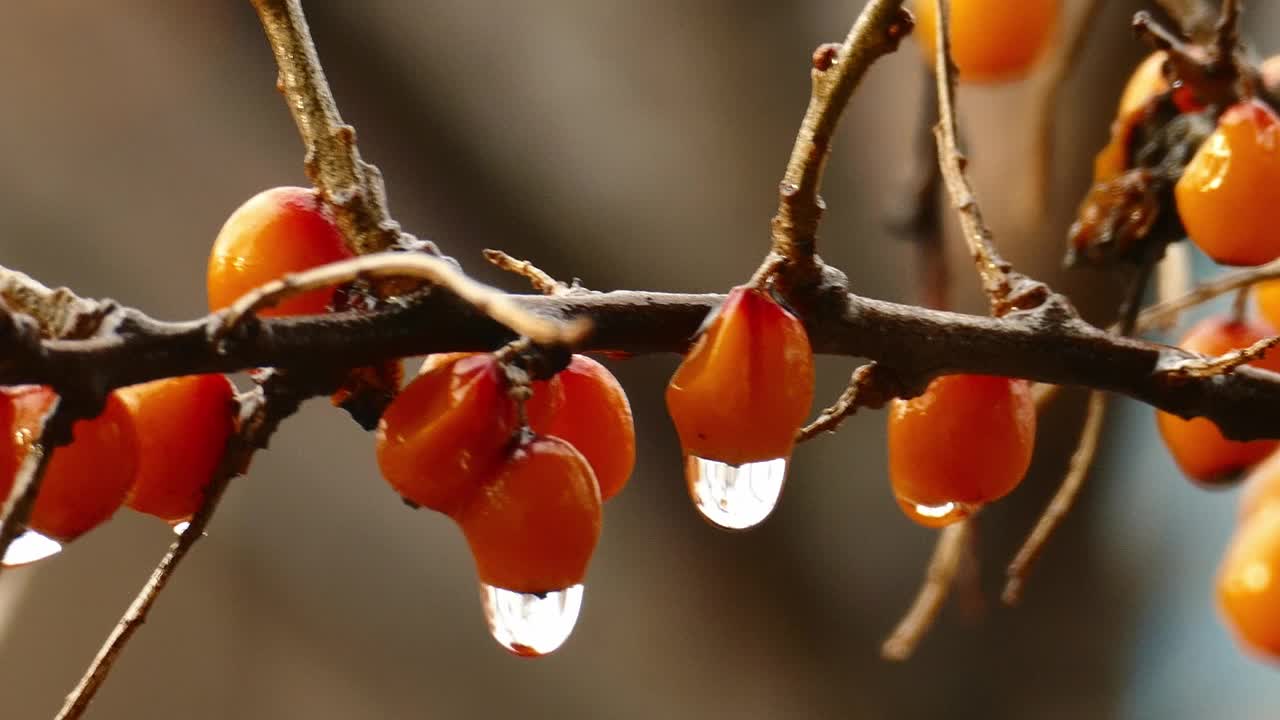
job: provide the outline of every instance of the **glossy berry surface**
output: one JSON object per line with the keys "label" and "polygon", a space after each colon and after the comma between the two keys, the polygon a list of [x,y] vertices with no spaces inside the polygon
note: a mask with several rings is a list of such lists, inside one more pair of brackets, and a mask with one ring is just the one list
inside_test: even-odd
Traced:
{"label": "glossy berry surface", "polygon": [[376,430],[376,456],[383,476],[404,498],[416,504],[451,515],[457,512],[477,491],[501,461],[517,427],[516,404],[508,397],[506,380],[493,354],[455,355],[426,371],[405,387],[385,411]]}
{"label": "glossy berry surface", "polygon": [[[1234,480],[1239,472],[1258,462],[1276,448],[1277,442],[1270,439],[1242,442],[1226,439],[1212,421],[1199,417],[1188,420],[1158,410],[1156,414],[1158,428],[1175,461],[1189,478],[1202,484],[1218,484]],[[1246,347],[1270,335],[1271,329],[1258,323],[1235,321],[1222,316],[1207,318],[1193,327],[1179,343],[1179,347],[1209,356],[1214,356]],[[1271,370],[1280,370],[1280,352],[1272,351],[1251,365]]]}
{"label": "glossy berry surface", "polygon": [[614,376],[603,365],[584,355],[574,355],[566,368],[556,376],[564,395],[559,410],[544,421],[536,419],[530,412],[530,423],[534,430],[542,434],[558,437],[568,442],[586,458],[595,473],[603,500],[608,500],[624,488],[634,468],[636,451],[634,422],[626,394]]}
{"label": "glossy berry surface", "polygon": [[136,479],[125,502],[131,508],[172,523],[189,519],[202,504],[206,487],[213,477],[235,425],[234,387],[227,377],[216,373],[164,379],[120,389],[117,394],[129,410],[136,432],[140,453]]}
{"label": "glossy berry surface", "polygon": [[920,397],[893,401],[888,412],[888,453],[890,481],[896,498],[923,507],[942,508],[951,503],[978,505],[996,500],[1012,491],[1021,481],[1030,464],[1035,439],[1036,413],[1028,382],[1001,377],[976,375],[949,375],[935,379]]}
{"label": "glossy berry surface", "polygon": [[[264,191],[251,198],[232,213],[216,237],[209,260],[207,282],[209,308],[214,311],[227,307],[244,294],[287,273],[301,271],[347,258],[351,255],[331,215],[314,190],[297,187],[279,187]],[[258,313],[265,316],[307,315],[324,313],[331,302],[334,290],[326,288],[295,296]]]}
{"label": "glossy berry surface", "polygon": [[1219,607],[1231,630],[1242,645],[1258,655],[1273,660],[1280,660],[1280,533],[1280,507],[1273,505],[1262,509],[1239,527],[1226,553],[1217,577],[1217,595]]}
{"label": "glossy berry surface", "polygon": [[[525,410],[528,421],[536,429],[548,426],[564,405],[565,393],[559,375],[546,380],[536,380],[530,383],[531,396],[525,400]],[[464,357],[479,355],[476,353],[440,353],[426,356],[418,374],[424,374],[437,367]]]}
{"label": "glossy berry surface", "polygon": [[565,440],[552,437],[535,437],[526,440],[508,454],[494,474],[456,517],[471,549],[479,578],[485,584],[520,593],[542,593],[566,589],[582,582],[600,534],[602,519],[600,492],[593,472],[586,459]]}
{"label": "glossy berry surface", "polygon": [[1280,233],[1276,232],[1274,209],[1280,205],[1280,120],[1272,110],[1258,100],[1247,100],[1233,106],[1223,113],[1215,130],[1201,145],[1175,186],[1177,210],[1189,237],[1207,255],[1219,263],[1233,265],[1256,265],[1280,257]]}
{"label": "glossy berry surface", "polygon": [[789,457],[796,434],[811,407],[814,388],[813,356],[803,324],[762,290],[745,287],[732,289],[720,310],[686,356],[668,385],[665,397],[685,454],[733,465]]}
{"label": "glossy berry surface", "polygon": [[[31,529],[59,541],[70,541],[108,520],[122,504],[134,481],[139,458],[139,447],[130,413],[118,397],[114,393],[108,397],[103,411],[98,417],[73,423],[72,442],[55,450],[49,461],[28,524]],[[56,396],[49,388],[40,386],[21,386],[4,389],[12,406],[9,444],[4,450],[5,477],[0,478],[0,495],[7,496],[13,487],[16,471],[38,436],[40,427]]]}
{"label": "glossy berry surface", "polygon": [[[1030,71],[1052,38],[1060,11],[1060,0],[1027,0],[1012,4],[1005,0],[950,0],[951,56],[958,69],[960,82],[987,83],[1014,80]],[[936,50],[937,18],[933,0],[916,0],[912,6],[917,22],[915,34],[931,68]]]}

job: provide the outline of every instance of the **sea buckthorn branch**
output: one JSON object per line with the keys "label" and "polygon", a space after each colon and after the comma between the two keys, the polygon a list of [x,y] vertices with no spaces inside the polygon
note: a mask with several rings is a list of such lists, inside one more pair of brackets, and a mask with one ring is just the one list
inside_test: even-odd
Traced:
{"label": "sea buckthorn branch", "polygon": [[1067,472],[1057,491],[1009,565],[1006,571],[1007,580],[1001,598],[1006,605],[1015,605],[1020,601],[1027,577],[1031,568],[1041,555],[1049,539],[1066,517],[1083,487],[1096,455],[1105,418],[1108,401],[1107,393],[1100,391],[1092,391],[1089,396],[1085,422],[1081,429],[1077,445],[1070,459]]}
{"label": "sea buckthorn branch", "polygon": [[835,129],[854,91],[870,66],[880,57],[896,50],[900,42],[912,29],[914,22],[910,14],[901,7],[905,0],[871,0],[858,17],[843,43],[820,46],[813,55],[811,96],[780,185],[778,210],[771,223],[772,255],[787,260],[780,269],[790,285],[803,285],[817,282],[820,266],[816,254],[816,233],[825,206],[819,192]]}
{"label": "sea buckthorn branch", "polygon": [[546,295],[558,295],[570,292],[576,289],[559,281],[527,260],[519,260],[500,250],[492,249],[484,249],[482,253],[484,258],[497,268],[517,275],[526,279],[536,292]]}
{"label": "sea buckthorn branch", "polygon": [[231,435],[219,466],[205,493],[204,501],[183,532],[173,543],[108,637],[76,686],[67,697],[55,720],[73,720],[81,717],[104,682],[127,643],[146,620],[151,608],[168,581],[196,542],[201,538],[230,482],[247,471],[253,455],[258,449],[264,449],[280,423],[295,412],[304,399],[324,393],[334,381],[333,377],[309,376],[273,370],[259,386],[239,397],[240,417],[237,431]]}
{"label": "sea buckthorn branch", "polygon": [[938,20],[935,60],[935,76],[938,102],[939,118],[935,133],[942,176],[953,206],[959,216],[962,232],[995,315],[1002,316],[1015,309],[1027,309],[1043,303],[1049,293],[1046,287],[1013,271],[1011,265],[1002,258],[995,247],[992,234],[985,222],[965,170],[967,159],[959,149],[955,102],[956,69],[951,59],[949,34],[950,12],[948,0],[933,0]]}
{"label": "sea buckthorn branch", "polygon": [[363,160],[357,148],[354,128],[342,120],[316,51],[300,0],[250,0],[259,16],[279,69],[278,88],[285,98],[306,149],[306,167],[309,178],[335,212],[336,219],[354,254],[362,255],[397,248],[418,250],[436,255],[434,246],[404,233],[388,211],[383,177],[377,167]]}
{"label": "sea buckthorn branch", "polygon": [[1228,352],[1218,356],[1192,359],[1180,359],[1169,362],[1166,366],[1166,371],[1176,375],[1184,375],[1190,377],[1210,377],[1231,372],[1244,365],[1258,359],[1280,342],[1280,335],[1262,339],[1243,349]]}
{"label": "sea buckthorn branch", "polygon": [[575,345],[591,330],[589,322],[582,319],[560,321],[531,313],[514,301],[512,296],[469,278],[444,259],[415,253],[380,253],[348,259],[302,272],[289,274],[246,294],[221,313],[211,332],[214,341],[219,342],[238,327],[247,316],[300,293],[363,279],[398,278],[420,278],[446,289],[490,318],[541,345]]}
{"label": "sea buckthorn branch", "polygon": [[910,608],[881,646],[881,654],[884,659],[903,662],[911,656],[920,641],[934,623],[953,585],[972,532],[972,517],[942,529],[926,571],[925,580]]}
{"label": "sea buckthorn branch", "polygon": [[1224,294],[1250,287],[1261,282],[1280,278],[1280,259],[1266,264],[1223,273],[1197,286],[1182,296],[1158,303],[1142,310],[1137,319],[1137,330],[1141,331],[1173,324],[1181,313]]}
{"label": "sea buckthorn branch", "polygon": [[1213,5],[1206,0],[1156,0],[1156,4],[1178,24],[1185,35],[1195,38],[1206,36],[1213,32],[1217,12]]}
{"label": "sea buckthorn branch", "polygon": [[921,73],[924,86],[917,122],[915,146],[912,151],[910,173],[900,194],[905,201],[886,218],[887,230],[899,239],[909,243],[915,248],[916,286],[921,304],[927,307],[942,308],[946,306],[950,290],[950,280],[944,247],[940,201],[942,186],[941,168],[937,158],[935,137],[933,131],[937,115],[937,100],[932,75],[926,70]]}
{"label": "sea buckthorn branch", "polygon": [[856,367],[846,388],[834,404],[821,412],[817,418],[797,432],[797,442],[804,442],[812,439],[822,433],[834,433],[842,422],[861,408],[880,409],[891,399],[909,393],[900,388],[891,371],[876,362],[872,362]]}

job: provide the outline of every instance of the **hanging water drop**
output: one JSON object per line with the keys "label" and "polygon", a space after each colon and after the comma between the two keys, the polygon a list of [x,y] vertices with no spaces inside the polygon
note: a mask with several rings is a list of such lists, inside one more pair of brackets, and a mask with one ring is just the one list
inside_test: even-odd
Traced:
{"label": "hanging water drop", "polygon": [[710,522],[720,527],[733,530],[743,530],[753,527],[767,518],[777,504],[781,494],[787,466],[787,458],[782,458],[734,465],[690,455],[686,459],[686,476],[691,497],[699,512]]}
{"label": "hanging water drop", "polygon": [[62,544],[38,532],[28,529],[12,541],[0,563],[7,567],[14,567],[30,564],[54,555],[61,551]]}
{"label": "hanging water drop", "polygon": [[927,505],[916,503],[908,499],[897,497],[897,502],[904,513],[908,518],[925,527],[934,528],[941,528],[955,523],[972,515],[977,506],[965,503],[947,502],[937,505]]}
{"label": "hanging water drop", "polygon": [[190,521],[188,520],[172,523],[171,528],[175,535],[181,536],[190,525]]}
{"label": "hanging water drop", "polygon": [[480,588],[482,606],[492,635],[497,642],[511,652],[520,656],[533,657],[545,655],[559,648],[570,635],[576,623],[582,603],[584,585],[578,584],[563,590],[544,593],[521,593],[481,583]]}

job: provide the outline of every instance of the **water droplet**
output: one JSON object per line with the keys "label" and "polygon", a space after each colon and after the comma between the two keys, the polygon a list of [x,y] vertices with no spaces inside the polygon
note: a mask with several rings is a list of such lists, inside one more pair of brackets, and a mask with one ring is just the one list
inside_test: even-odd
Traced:
{"label": "water droplet", "polygon": [[12,541],[3,558],[2,564],[7,567],[14,567],[30,564],[54,555],[61,551],[62,547],[61,543],[51,539],[38,532],[28,529]]}
{"label": "water droplet", "polygon": [[941,528],[955,523],[971,515],[977,507],[964,503],[948,502],[934,506],[919,504],[901,497],[896,497],[899,506],[907,517],[920,525],[931,528]]}
{"label": "water droplet", "polygon": [[535,657],[545,655],[559,648],[570,635],[576,623],[582,603],[584,585],[578,584],[563,590],[537,594],[516,592],[481,583],[480,588],[482,606],[492,635],[498,643],[513,653],[524,657]]}
{"label": "water droplet", "polygon": [[182,535],[190,525],[190,521],[183,520],[172,524],[171,526],[175,535]]}
{"label": "water droplet", "polygon": [[777,504],[782,491],[788,460],[784,458],[741,464],[736,466],[691,455],[686,458],[686,474],[690,495],[695,505],[704,518],[721,528],[743,530],[753,527],[767,518]]}

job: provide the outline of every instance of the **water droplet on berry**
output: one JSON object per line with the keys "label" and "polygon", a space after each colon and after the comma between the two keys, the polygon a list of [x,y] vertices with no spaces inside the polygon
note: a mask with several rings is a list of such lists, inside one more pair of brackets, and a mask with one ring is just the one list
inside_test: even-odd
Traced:
{"label": "water droplet on berry", "polygon": [[54,555],[61,551],[62,544],[38,532],[28,529],[12,541],[3,558],[2,564],[7,567],[14,567],[30,564]]}
{"label": "water droplet on berry", "polygon": [[175,535],[181,536],[190,525],[190,521],[180,521],[172,524],[171,527]]}
{"label": "water droplet on berry", "polygon": [[527,657],[537,657],[551,653],[562,645],[572,632],[578,618],[585,586],[578,584],[562,590],[543,593],[521,593],[481,583],[480,588],[482,606],[492,635],[499,644],[514,654]]}
{"label": "water droplet on berry", "polygon": [[964,503],[948,502],[937,505],[930,505],[920,504],[898,496],[897,501],[906,516],[922,526],[933,528],[941,528],[955,523],[973,514],[977,506]]}
{"label": "water droplet on berry", "polygon": [[706,520],[722,528],[734,530],[746,530],[765,520],[777,504],[781,494],[787,466],[787,458],[782,458],[734,465],[690,455],[686,459],[686,474],[690,495],[696,507]]}

